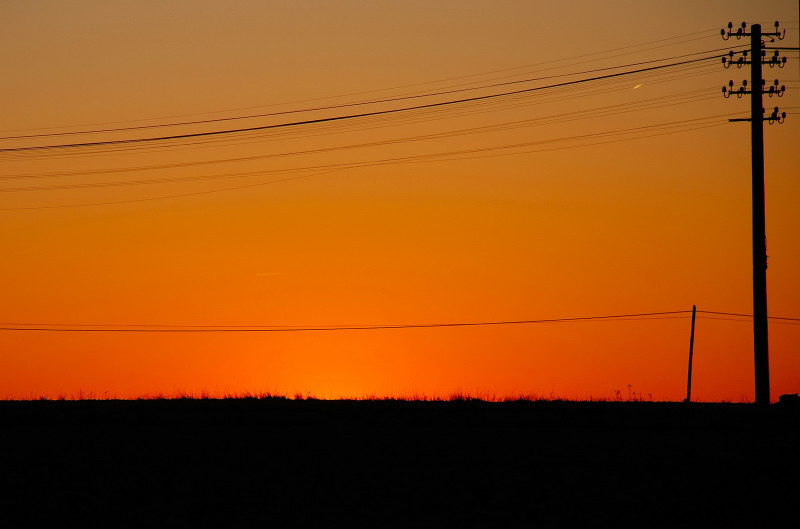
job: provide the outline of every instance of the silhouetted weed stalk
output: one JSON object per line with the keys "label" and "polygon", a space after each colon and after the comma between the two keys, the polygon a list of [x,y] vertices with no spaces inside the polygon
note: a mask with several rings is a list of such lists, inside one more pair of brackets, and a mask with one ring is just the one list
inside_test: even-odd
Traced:
{"label": "silhouetted weed stalk", "polygon": [[654,402],[653,394],[649,392],[646,396],[633,390],[633,386],[629,383],[627,386],[627,398],[623,398],[621,390],[614,390],[615,395],[614,400],[616,402],[643,402],[645,401],[650,402]]}

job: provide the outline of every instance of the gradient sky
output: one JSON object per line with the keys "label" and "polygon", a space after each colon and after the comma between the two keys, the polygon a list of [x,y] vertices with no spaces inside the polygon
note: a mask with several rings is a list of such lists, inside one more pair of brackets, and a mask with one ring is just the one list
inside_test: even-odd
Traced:
{"label": "gradient sky", "polygon": [[[698,309],[751,314],[750,126],[726,121],[748,112],[748,99],[722,99],[720,86],[750,75],[711,61],[528,94],[515,99],[221,138],[206,142],[182,141],[123,150],[106,148],[0,153],[1,322],[5,324],[334,326],[544,319]],[[584,71],[726,49],[746,41],[721,41],[718,30],[730,21],[789,27],[784,46],[798,46],[798,4],[794,1],[403,1],[114,1],[9,1],[0,4],[2,137],[160,124],[286,111],[553,76],[541,81],[390,103],[189,126],[78,135],[0,140],[0,148],[131,138],[263,125],[386,109],[590,77]],[[88,394],[127,397],[143,394],[264,391],[334,397],[374,395],[527,394],[606,398],[631,390],[658,400],[681,400],[685,390],[690,320],[685,314],[676,318],[456,328],[284,333],[69,333],[0,330],[0,398]],[[787,123],[765,127],[769,315],[800,318],[800,152],[800,60],[787,51],[788,67],[764,72],[787,86],[787,96],[764,104],[787,109]],[[693,397],[700,400],[753,400],[752,324],[703,316],[696,327]],[[800,325],[770,323],[771,396],[800,392]],[[515,144],[526,146],[412,162],[372,165],[368,162]],[[377,143],[381,145],[205,165],[185,164]],[[344,170],[296,169],[354,163],[365,165]],[[166,183],[107,184],[167,178]],[[444,137],[395,142],[436,133]]]}

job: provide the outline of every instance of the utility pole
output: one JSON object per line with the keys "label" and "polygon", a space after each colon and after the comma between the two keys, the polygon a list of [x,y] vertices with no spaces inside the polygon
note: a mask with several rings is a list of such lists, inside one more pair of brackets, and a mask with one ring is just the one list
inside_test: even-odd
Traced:
{"label": "utility pole", "polygon": [[[747,50],[736,52],[732,51],[721,60],[726,69],[734,65],[740,68],[747,64],[751,65],[750,90],[745,79],[737,90],[733,88],[733,81],[729,81],[729,86],[721,88],[726,99],[734,94],[739,98],[751,94],[751,117],[747,119],[731,119],[730,122],[747,121],[751,122],[752,160],[752,253],[755,397],[756,405],[764,406],[770,403],[766,280],[767,264],[765,217],[763,121],[783,123],[786,113],[779,114],[778,106],[766,118],[762,95],[781,97],[785,91],[785,86],[778,87],[778,79],[767,89],[762,73],[762,64],[783,67],[786,61],[785,57],[780,58],[778,50],[768,61],[762,37],[776,37],[782,41],[786,33],[778,31],[779,23],[775,21],[775,33],[762,33],[760,24],[753,24],[747,34],[745,22],[734,33],[732,23],[728,23],[728,30],[721,30],[722,38],[727,41],[732,37],[739,39],[749,36],[751,40],[749,61]],[[738,52],[741,56],[733,60]]]}
{"label": "utility pole", "polygon": [[695,333],[696,311],[696,305],[693,305],[692,311],[691,328],[690,340],[689,353],[688,368],[687,387],[687,392],[685,402],[690,404],[691,400],[691,387],[692,373],[693,351],[694,337]]}

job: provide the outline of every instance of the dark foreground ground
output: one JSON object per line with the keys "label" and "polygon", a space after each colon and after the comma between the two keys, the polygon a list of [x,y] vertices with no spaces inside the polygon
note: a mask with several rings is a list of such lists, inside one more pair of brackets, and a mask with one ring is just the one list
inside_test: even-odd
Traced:
{"label": "dark foreground ground", "polygon": [[781,404],[762,410],[743,404],[667,404],[659,403],[296,401],[260,400],[88,401],[0,402],[2,482],[13,490],[1,495],[0,527],[61,527],[74,520],[82,526],[120,527],[192,526],[322,526],[653,527],[800,527],[800,407]]}

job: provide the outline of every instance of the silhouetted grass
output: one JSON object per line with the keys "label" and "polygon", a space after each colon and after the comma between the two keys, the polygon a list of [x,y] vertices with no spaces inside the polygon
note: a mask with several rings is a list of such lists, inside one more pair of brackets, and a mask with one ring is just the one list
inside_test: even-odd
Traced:
{"label": "silhouetted grass", "polygon": [[618,390],[615,399],[589,397],[585,399],[579,399],[560,396],[553,393],[548,394],[524,393],[501,394],[482,392],[471,393],[458,391],[443,395],[436,394],[416,393],[392,395],[378,395],[374,394],[328,399],[318,397],[310,393],[296,392],[292,395],[270,392],[243,391],[239,392],[226,391],[222,392],[204,391],[196,392],[179,391],[171,393],[160,392],[156,393],[144,393],[131,397],[122,397],[106,392],[101,394],[79,391],[73,394],[59,393],[54,398],[46,394],[32,394],[24,398],[8,397],[0,401],[42,401],[55,400],[62,401],[133,400],[138,401],[195,400],[279,400],[312,401],[322,400],[331,401],[440,402],[483,402],[487,403],[520,402],[639,402],[645,401],[654,402],[651,394],[646,400],[639,394],[635,392],[630,393],[627,398],[623,398]]}

